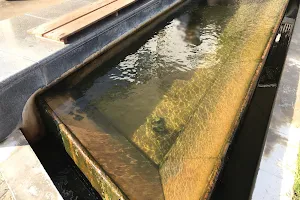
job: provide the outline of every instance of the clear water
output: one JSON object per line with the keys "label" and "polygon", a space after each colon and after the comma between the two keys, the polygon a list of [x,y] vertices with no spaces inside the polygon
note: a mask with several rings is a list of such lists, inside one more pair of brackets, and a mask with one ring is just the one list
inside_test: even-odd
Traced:
{"label": "clear water", "polygon": [[[158,114],[155,108],[160,104],[174,83],[176,84],[190,80],[196,70],[200,68],[209,68],[214,66],[203,65],[205,61],[207,65],[208,59],[203,58],[214,57],[219,43],[220,35],[228,19],[234,12],[234,6],[216,6],[210,7],[206,5],[194,5],[174,19],[168,22],[165,27],[158,31],[135,51],[119,61],[111,60],[104,64],[108,67],[106,72],[93,73],[67,91],[73,97],[75,101],[69,104],[66,101],[64,105],[68,105],[64,111],[78,113],[73,117],[80,121],[79,112],[85,112],[100,126],[105,128],[107,121],[115,126],[119,132],[123,134],[144,151],[150,146],[155,148],[146,153],[151,158],[157,163],[159,163],[174,141],[184,125],[183,122],[187,120],[193,109],[186,113],[178,123],[174,121],[176,127],[168,127],[169,120],[164,118]],[[151,120],[150,124],[154,126],[151,136],[142,140],[151,140],[146,144],[139,144],[139,137],[144,137],[136,133],[148,120]],[[106,118],[105,122],[99,120],[98,111]],[[157,140],[159,146],[151,144],[153,140]],[[163,105],[160,107],[167,107]]]}

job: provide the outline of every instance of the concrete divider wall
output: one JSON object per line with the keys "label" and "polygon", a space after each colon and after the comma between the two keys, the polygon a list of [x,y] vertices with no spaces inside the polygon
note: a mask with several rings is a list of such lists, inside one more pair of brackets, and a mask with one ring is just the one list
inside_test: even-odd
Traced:
{"label": "concrete divider wall", "polygon": [[[88,60],[97,55],[103,50],[119,39],[129,34],[166,10],[183,1],[181,0],[153,0],[149,1],[145,0],[141,0],[132,5],[132,6],[121,11],[118,16],[109,18],[83,31],[70,39],[70,44],[59,50],[22,71],[11,76],[0,83],[0,142],[4,139],[17,127],[21,120],[22,111],[26,102],[35,91],[48,85],[59,79],[63,75],[81,65]],[[6,62],[9,65],[1,67],[9,67],[10,62]],[[25,32],[28,30],[21,30]]]}

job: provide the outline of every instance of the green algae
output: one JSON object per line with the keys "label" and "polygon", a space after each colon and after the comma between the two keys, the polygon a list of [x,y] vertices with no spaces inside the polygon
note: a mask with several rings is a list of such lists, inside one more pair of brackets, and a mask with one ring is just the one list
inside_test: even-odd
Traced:
{"label": "green algae", "polygon": [[[165,161],[161,164],[160,171],[166,199],[184,199],[188,194],[190,199],[198,199],[201,195],[204,199],[207,192],[206,188],[210,186],[211,174],[219,165],[224,153],[224,148],[232,135],[235,123],[240,116],[240,112],[246,95],[249,89],[249,84],[255,75],[257,68],[261,62],[261,57],[266,47],[269,40],[269,36],[278,21],[286,1],[279,0],[256,3],[241,3],[239,8],[220,37],[223,45],[218,50],[217,57],[221,60],[217,68],[221,69],[217,75],[209,90],[199,104],[191,119],[166,156]],[[250,23],[249,19],[253,19],[255,15],[255,23]],[[270,19],[267,23],[265,19]]]}
{"label": "green algae", "polygon": [[300,155],[299,157],[300,153],[300,150],[299,150],[297,162],[297,168],[295,173],[296,173],[294,184],[293,190],[294,188],[294,194],[292,199],[295,200],[299,200],[300,198]]}
{"label": "green algae", "polygon": [[[162,162],[164,155],[167,153],[193,112],[197,104],[209,88],[219,70],[213,69],[217,59],[215,58],[216,52],[213,50],[217,44],[210,44],[212,49],[207,50],[205,53],[200,52],[196,60],[206,60],[204,64],[195,71],[185,72],[186,75],[175,75],[175,79],[167,74],[163,77],[157,78],[143,78],[142,81],[148,80],[145,84],[133,85],[125,89],[119,88],[116,92],[110,91],[107,97],[92,102],[101,112],[105,114],[114,125],[122,132],[128,132],[124,134],[153,160],[158,165]],[[224,24],[221,22],[226,22],[234,12],[234,6],[229,7],[223,6],[219,6],[203,10],[203,20],[207,20],[202,26],[194,24],[196,20],[190,23],[185,35],[184,40],[191,41],[195,41],[195,29],[204,26],[211,26],[207,23],[215,24],[216,28],[210,33],[216,35],[220,33]],[[175,40],[172,28],[158,35],[158,44],[167,48],[168,44],[164,44],[166,41]],[[157,126],[152,120],[159,117],[164,119],[163,130],[166,134],[161,134]],[[156,63],[150,62],[150,67],[155,67]],[[193,18],[201,17],[198,13]],[[175,67],[180,65],[174,62]],[[192,76],[197,78],[191,80]],[[179,53],[174,55],[182,56]],[[166,50],[162,50],[163,55]],[[172,79],[171,83],[168,79]],[[114,99],[117,95],[118,99]],[[155,62],[162,62],[158,60]]]}

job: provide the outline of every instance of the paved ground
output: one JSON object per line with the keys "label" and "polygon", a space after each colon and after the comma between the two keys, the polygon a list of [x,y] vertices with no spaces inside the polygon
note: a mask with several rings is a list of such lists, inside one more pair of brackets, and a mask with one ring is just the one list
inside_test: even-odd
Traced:
{"label": "paved ground", "polygon": [[18,200],[62,200],[62,198],[48,175],[33,151],[20,130],[15,130],[4,142],[0,143],[0,200],[11,200],[9,199]]}
{"label": "paved ground", "polygon": [[9,18],[20,15],[25,13],[35,11],[33,10],[38,10],[45,7],[57,4],[64,1],[62,0],[13,0],[7,1],[9,0],[0,0],[0,20],[8,19]]}
{"label": "paved ground", "polygon": [[7,200],[14,199],[12,194],[8,187],[8,186],[1,173],[0,171],[0,200]]}

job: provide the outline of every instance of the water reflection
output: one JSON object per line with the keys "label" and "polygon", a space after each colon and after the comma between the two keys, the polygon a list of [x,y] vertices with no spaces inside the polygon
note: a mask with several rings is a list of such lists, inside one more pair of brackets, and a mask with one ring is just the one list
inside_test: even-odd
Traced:
{"label": "water reflection", "polygon": [[[155,163],[159,164],[170,147],[184,126],[194,108],[185,109],[185,113],[179,114],[182,112],[177,109],[176,95],[180,95],[181,91],[168,92],[173,85],[182,84],[191,79],[196,69],[200,67],[212,67],[202,65],[205,57],[213,56],[216,52],[219,36],[224,26],[224,22],[233,12],[230,13],[231,9],[222,6],[210,7],[199,6],[189,10],[185,13],[171,21],[168,25],[157,33],[135,52],[127,56],[107,73],[103,75],[96,77],[92,80],[88,78],[70,91],[76,100],[76,106],[85,112],[87,112],[89,117],[97,121],[97,125],[103,128],[107,126],[107,123],[113,124],[114,127],[132,141],[148,155]],[[192,97],[194,100],[189,99],[192,102],[196,102],[201,95]],[[187,99],[183,99],[181,103],[190,106]],[[214,75],[208,73],[203,80],[206,80]],[[103,115],[100,121],[98,111]],[[190,94],[197,91],[190,90]],[[105,124],[103,118],[107,119]],[[203,81],[201,81],[195,84],[199,84]]]}

